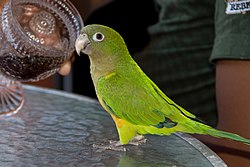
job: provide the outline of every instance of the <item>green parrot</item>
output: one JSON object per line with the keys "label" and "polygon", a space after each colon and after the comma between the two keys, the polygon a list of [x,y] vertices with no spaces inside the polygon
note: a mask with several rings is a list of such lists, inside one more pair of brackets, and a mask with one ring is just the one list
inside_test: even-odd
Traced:
{"label": "green parrot", "polygon": [[169,135],[176,132],[183,132],[193,134],[202,134],[222,138],[226,138],[237,141],[242,142],[246,144],[250,144],[250,140],[242,137],[236,134],[218,130],[207,125],[196,117],[196,116],[190,113],[166,96],[148,76],[144,73],[131,56],[121,35],[114,30],[106,26],[93,24],[83,27],[79,36],[76,41],[75,46],[77,52],[80,56],[81,52],[89,56],[91,65],[90,67],[91,75],[95,88],[98,99],[103,108],[110,114],[114,121],[119,135],[119,142],[121,146],[129,143],[138,136],[142,136],[146,134],[163,135]]}

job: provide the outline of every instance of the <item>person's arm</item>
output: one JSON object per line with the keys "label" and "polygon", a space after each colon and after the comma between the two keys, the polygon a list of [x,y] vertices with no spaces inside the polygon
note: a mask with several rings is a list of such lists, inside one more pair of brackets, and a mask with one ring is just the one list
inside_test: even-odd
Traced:
{"label": "person's arm", "polygon": [[[219,120],[217,128],[238,134],[250,139],[250,61],[230,60],[218,60],[216,63],[216,89],[217,107],[219,116]],[[244,144],[226,140],[222,139],[208,138],[204,139],[203,137],[203,141],[211,148],[226,162],[228,166],[241,166],[239,167],[249,166],[250,162],[250,146]]]}

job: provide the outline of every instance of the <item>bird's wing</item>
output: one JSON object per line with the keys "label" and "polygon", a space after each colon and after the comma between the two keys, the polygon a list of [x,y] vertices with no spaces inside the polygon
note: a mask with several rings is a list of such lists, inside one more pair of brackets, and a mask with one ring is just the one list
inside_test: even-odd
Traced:
{"label": "bird's wing", "polygon": [[173,115],[174,117],[174,115],[178,117],[180,115],[190,119],[198,122],[205,123],[205,122],[198,118],[194,115],[191,113],[190,113],[180,106],[173,101],[164,94],[157,86],[152,80],[148,79],[150,83],[155,91],[154,93],[158,94],[168,105],[172,106],[172,110],[176,110],[175,111]]}
{"label": "bird's wing", "polygon": [[138,80],[131,78],[122,77],[115,73],[113,73],[105,77],[100,78],[98,82],[97,89],[97,93],[102,102],[102,104],[109,112],[117,117],[125,120],[134,124],[141,125],[151,125],[159,127],[164,126],[171,126],[176,124],[170,119],[172,114],[175,118],[176,106],[172,105],[172,101],[167,101],[164,96],[160,94],[162,92],[158,92],[156,85],[152,85],[152,81],[148,78],[142,78]]}

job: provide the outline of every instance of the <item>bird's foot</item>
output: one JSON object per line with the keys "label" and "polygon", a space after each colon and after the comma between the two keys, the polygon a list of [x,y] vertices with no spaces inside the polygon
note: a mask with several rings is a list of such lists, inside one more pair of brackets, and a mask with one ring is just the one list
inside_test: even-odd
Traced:
{"label": "bird's foot", "polygon": [[[126,147],[118,141],[109,141],[109,143],[103,144],[104,143],[100,144],[93,144],[93,148],[99,149],[101,150],[105,150],[122,151],[127,151]],[[142,144],[146,143],[147,139],[143,136],[141,135],[137,135],[139,136],[136,136],[127,144],[131,145],[138,146]]]}
{"label": "bird's foot", "polygon": [[109,150],[120,151],[126,151],[126,148],[118,141],[109,141],[109,144],[93,144],[93,147],[99,149]]}
{"label": "bird's foot", "polygon": [[138,135],[134,137],[129,143],[129,144],[133,145],[138,146],[142,144],[146,143],[147,139],[142,135]]}

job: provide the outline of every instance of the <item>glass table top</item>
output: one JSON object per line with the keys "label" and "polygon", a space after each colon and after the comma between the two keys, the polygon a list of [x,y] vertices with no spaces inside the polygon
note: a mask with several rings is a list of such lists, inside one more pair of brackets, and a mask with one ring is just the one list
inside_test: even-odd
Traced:
{"label": "glass table top", "polygon": [[95,167],[185,167],[195,167],[226,166],[226,164],[212,151],[198,140],[187,134],[178,133],[170,136],[160,136],[146,135],[147,142],[139,146],[134,146],[130,145],[126,146],[127,152],[100,149],[94,148],[92,144],[99,144],[106,143],[110,140],[118,140],[118,137],[115,126],[111,118],[102,108],[96,100],[86,97],[61,91],[24,85],[25,97],[25,103],[23,109],[18,113],[11,117],[0,117],[0,166],[23,166],[27,167],[40,166],[72,166]]}

